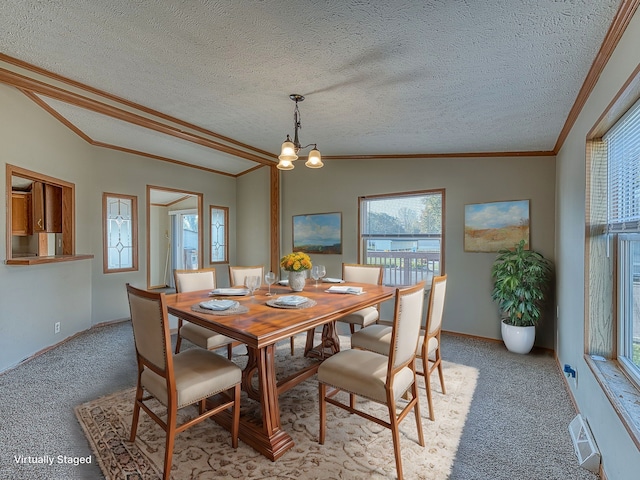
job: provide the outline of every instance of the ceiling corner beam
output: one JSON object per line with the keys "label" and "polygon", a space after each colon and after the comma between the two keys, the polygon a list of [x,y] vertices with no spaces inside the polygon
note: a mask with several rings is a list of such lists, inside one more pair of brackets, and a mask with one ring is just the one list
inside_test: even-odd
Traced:
{"label": "ceiling corner beam", "polygon": [[255,154],[238,149],[195,134],[184,131],[157,121],[69,91],[16,73],[0,67],[0,82],[13,86],[21,90],[45,96],[129,123],[149,129],[228,154],[264,165],[273,165],[273,160],[261,157]]}

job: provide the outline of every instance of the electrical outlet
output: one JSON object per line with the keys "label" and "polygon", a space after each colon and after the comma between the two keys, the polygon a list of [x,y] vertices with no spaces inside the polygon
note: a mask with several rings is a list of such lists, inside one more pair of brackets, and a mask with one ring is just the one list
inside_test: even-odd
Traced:
{"label": "electrical outlet", "polygon": [[54,325],[54,333],[59,335],[61,327],[61,323],[60,322],[56,322]]}

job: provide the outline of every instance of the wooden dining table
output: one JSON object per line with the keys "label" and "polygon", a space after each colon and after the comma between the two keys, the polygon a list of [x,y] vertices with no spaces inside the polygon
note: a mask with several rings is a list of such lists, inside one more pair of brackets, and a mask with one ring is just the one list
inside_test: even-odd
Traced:
{"label": "wooden dining table", "polygon": [[[323,358],[339,351],[339,339],[335,324],[337,319],[365,307],[375,305],[393,298],[396,290],[392,287],[353,283],[341,284],[362,287],[364,293],[359,295],[326,293],[330,285],[325,283],[316,287],[312,282],[308,282],[303,292],[291,292],[287,286],[271,286],[272,296],[266,296],[267,288],[263,286],[252,296],[216,297],[236,300],[249,310],[244,313],[224,315],[206,313],[197,307],[200,302],[212,299],[208,291],[191,292],[166,295],[167,307],[170,314],[229,337],[246,345],[248,353],[247,366],[243,369],[242,386],[248,397],[260,403],[261,411],[261,421],[241,415],[239,436],[246,443],[273,461],[279,458],[294,445],[293,438],[282,429],[278,396],[314,375]],[[275,358],[277,342],[306,332],[305,356],[317,359],[303,369],[291,374],[285,378],[276,378]],[[302,305],[298,308],[279,308],[266,304],[282,295],[299,295],[308,298],[312,306]],[[229,430],[231,425],[231,416],[227,411],[213,418]],[[314,332],[317,327],[322,327],[322,336],[318,345],[314,344]],[[257,382],[252,381],[257,375]]]}

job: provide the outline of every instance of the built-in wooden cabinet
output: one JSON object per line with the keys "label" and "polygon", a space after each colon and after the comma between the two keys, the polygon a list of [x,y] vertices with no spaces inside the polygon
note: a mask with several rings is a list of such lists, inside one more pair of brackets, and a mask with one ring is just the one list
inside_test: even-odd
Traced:
{"label": "built-in wooden cabinet", "polygon": [[12,235],[21,236],[32,235],[31,222],[31,193],[27,192],[12,192]]}
{"label": "built-in wooden cabinet", "polygon": [[75,184],[12,165],[6,163],[6,198],[7,202],[6,255],[5,265],[33,265],[89,259],[93,258],[92,254],[84,255],[75,253]]}
{"label": "built-in wooden cabinet", "polygon": [[32,195],[32,228],[34,233],[62,233],[62,189],[54,185],[40,182],[33,182],[31,193]]}

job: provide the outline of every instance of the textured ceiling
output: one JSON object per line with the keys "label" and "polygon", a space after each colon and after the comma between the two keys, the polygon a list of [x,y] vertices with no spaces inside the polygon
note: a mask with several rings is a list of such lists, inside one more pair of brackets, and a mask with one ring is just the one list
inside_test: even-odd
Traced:
{"label": "textured ceiling", "polygon": [[[345,1],[299,0],[159,1],[101,0],[69,1],[3,0],[0,4],[0,52],[17,59],[277,155],[281,141],[293,131],[293,104],[287,96],[292,92],[307,96],[301,105],[301,143],[316,143],[324,156],[543,151],[552,150],[621,0],[414,0],[373,0]],[[256,164],[153,133],[65,104],[43,98],[91,139],[236,174]]]}

